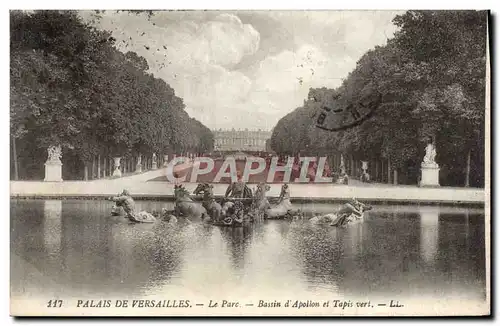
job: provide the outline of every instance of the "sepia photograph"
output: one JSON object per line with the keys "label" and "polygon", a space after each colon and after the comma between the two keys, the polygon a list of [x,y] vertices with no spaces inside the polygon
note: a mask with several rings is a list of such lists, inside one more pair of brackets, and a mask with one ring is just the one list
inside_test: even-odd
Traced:
{"label": "sepia photograph", "polygon": [[491,135],[490,11],[486,10],[137,10],[126,9],[36,10],[9,10],[10,196],[10,316],[214,317],[284,316],[288,317],[491,316]]}

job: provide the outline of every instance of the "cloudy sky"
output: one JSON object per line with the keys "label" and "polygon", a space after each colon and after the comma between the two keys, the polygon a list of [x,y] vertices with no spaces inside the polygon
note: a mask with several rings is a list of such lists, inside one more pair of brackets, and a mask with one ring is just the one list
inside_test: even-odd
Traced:
{"label": "cloudy sky", "polygon": [[[98,27],[112,32],[121,51],[133,51],[146,58],[153,74],[169,83],[184,100],[187,112],[210,128],[242,128],[271,130],[280,118],[302,104],[310,87],[337,87],[355,66],[358,59],[368,50],[377,45],[384,45],[396,29],[391,20],[399,12],[389,11],[240,11],[236,12],[208,11],[159,11],[149,18],[147,14],[134,14],[125,12],[107,11],[101,16]],[[82,12],[83,18],[90,19],[90,12]]]}

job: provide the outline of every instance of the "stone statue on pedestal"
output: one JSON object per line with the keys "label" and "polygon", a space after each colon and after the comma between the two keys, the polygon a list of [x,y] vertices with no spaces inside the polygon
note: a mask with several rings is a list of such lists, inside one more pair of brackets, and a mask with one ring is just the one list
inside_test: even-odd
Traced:
{"label": "stone statue on pedestal", "polygon": [[121,168],[120,170],[121,161],[121,157],[115,157],[113,158],[114,162],[114,166],[113,177],[121,177],[122,175]]}
{"label": "stone statue on pedestal", "polygon": [[136,173],[141,173],[142,171],[142,157],[140,154],[137,159],[136,169]]}
{"label": "stone statue on pedestal", "polygon": [[152,158],[152,168],[153,170],[158,168],[157,165],[157,158],[156,153],[153,153]]}
{"label": "stone statue on pedestal", "polygon": [[63,165],[61,160],[62,154],[61,146],[57,145],[58,146],[50,146],[47,150],[48,156],[47,160],[45,164],[45,176],[44,181],[53,181],[58,182],[62,181],[62,165]]}
{"label": "stone statue on pedestal", "polygon": [[422,166],[431,167],[436,167],[438,166],[436,162],[435,161],[436,154],[436,150],[433,144],[431,143],[429,143],[426,148],[426,153],[423,159]]}
{"label": "stone statue on pedestal", "polygon": [[335,168],[334,178],[334,182],[338,184],[348,184],[348,175],[347,175],[345,166],[344,159],[343,155],[341,153],[340,160],[340,165],[339,170],[341,171],[337,171]]}
{"label": "stone statue on pedestal", "polygon": [[439,169],[440,171],[439,165],[435,162],[436,154],[436,149],[433,143],[431,141],[426,147],[426,151],[425,155],[421,164],[421,175],[420,186],[439,186]]}
{"label": "stone statue on pedestal", "polygon": [[368,172],[368,162],[366,161],[361,161],[362,165],[362,169],[361,180],[363,182],[370,182],[370,176]]}
{"label": "stone statue on pedestal", "polygon": [[340,170],[340,174],[342,175],[346,174],[344,159],[343,155],[341,154]]}
{"label": "stone statue on pedestal", "polygon": [[368,162],[366,161],[361,161],[362,165],[362,169],[364,173],[367,173],[368,166]]}
{"label": "stone statue on pedestal", "polygon": [[48,155],[47,163],[58,164],[62,163],[61,160],[62,155],[62,151],[60,146],[51,146],[47,149]]}

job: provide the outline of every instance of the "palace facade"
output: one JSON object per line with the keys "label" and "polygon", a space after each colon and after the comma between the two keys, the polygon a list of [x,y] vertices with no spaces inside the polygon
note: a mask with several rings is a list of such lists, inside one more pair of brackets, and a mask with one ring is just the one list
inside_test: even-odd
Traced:
{"label": "palace facade", "polygon": [[237,129],[227,130],[220,129],[216,130],[213,130],[215,144],[213,148],[217,151],[259,151],[264,152],[270,150],[265,146],[269,144],[269,140],[271,137],[271,131],[257,130],[235,130]]}

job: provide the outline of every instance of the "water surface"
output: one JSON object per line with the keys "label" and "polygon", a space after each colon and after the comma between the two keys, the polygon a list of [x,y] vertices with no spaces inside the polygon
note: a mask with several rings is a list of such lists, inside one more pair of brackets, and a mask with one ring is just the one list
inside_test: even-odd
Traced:
{"label": "water surface", "polygon": [[[11,296],[47,297],[51,293],[76,297],[149,296],[183,293],[187,299],[191,296],[208,298],[215,295],[256,297],[264,293],[269,296],[330,294],[337,297],[382,297],[388,295],[399,298],[465,298],[469,300],[485,300],[485,283],[484,210],[475,208],[467,208],[412,206],[375,206],[366,216],[365,222],[345,229],[313,226],[305,222],[269,221],[246,228],[220,228],[196,223],[175,229],[166,224],[142,225],[131,224],[123,218],[110,216],[111,202],[90,200],[11,200]],[[338,205],[308,204],[301,207],[310,214],[336,211]],[[162,207],[172,208],[172,203],[146,202],[137,202],[139,209],[158,210]]]}

